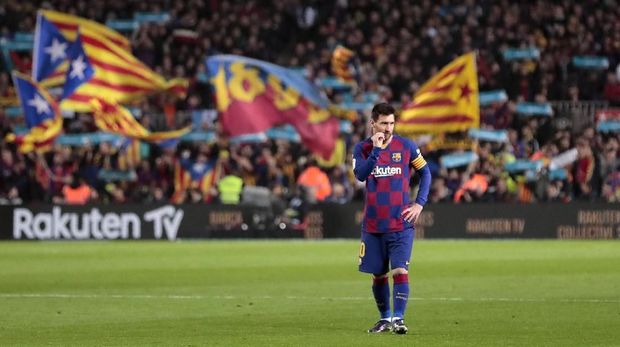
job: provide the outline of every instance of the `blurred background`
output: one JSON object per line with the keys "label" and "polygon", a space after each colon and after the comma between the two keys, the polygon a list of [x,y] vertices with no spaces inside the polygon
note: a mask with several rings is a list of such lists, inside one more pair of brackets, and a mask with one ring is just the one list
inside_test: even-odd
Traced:
{"label": "blurred background", "polygon": [[[460,55],[475,51],[479,91],[479,127],[458,132],[410,135],[417,142],[433,173],[430,204],[575,202],[616,203],[620,197],[619,149],[620,93],[620,10],[614,1],[513,2],[509,1],[381,1],[218,1],[214,0],[170,1],[5,1],[0,4],[2,55],[0,73],[0,175],[0,203],[10,205],[37,203],[74,204],[178,203],[183,204],[268,204],[280,218],[274,225],[299,217],[300,206],[317,203],[346,204],[363,201],[364,184],[354,180],[351,168],[352,146],[366,137],[369,111],[375,103],[386,101],[403,110],[414,105],[414,97],[424,83]],[[63,132],[50,150],[40,154],[21,152],[5,135],[28,131],[11,78],[11,70],[31,74],[37,10],[50,9],[103,23],[128,38],[132,54],[164,79],[185,78],[189,81],[186,95],[180,98],[166,93],[154,93],[126,105],[142,126],[151,131],[178,129],[191,124],[192,132],[170,145],[120,137],[102,137],[90,112],[63,111]],[[329,102],[345,111],[332,157],[327,161],[313,154],[290,125],[247,136],[232,136],[222,125],[204,58],[217,54],[232,54],[267,61],[300,73],[325,94]],[[333,55],[339,44],[354,53],[349,69],[356,80],[352,83],[334,73]],[[180,170],[202,172],[186,185],[174,181]],[[87,190],[86,197],[76,198],[77,187]]]}

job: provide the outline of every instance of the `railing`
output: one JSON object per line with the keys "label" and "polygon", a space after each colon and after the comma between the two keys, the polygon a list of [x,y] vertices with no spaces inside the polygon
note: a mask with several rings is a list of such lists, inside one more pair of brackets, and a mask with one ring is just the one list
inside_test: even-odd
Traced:
{"label": "railing", "polygon": [[596,112],[601,109],[607,108],[610,104],[606,101],[580,101],[576,102],[570,101],[552,101],[550,102],[555,112],[554,117],[557,122],[561,122],[563,118],[569,122],[573,132],[579,131],[585,127],[594,125]]}

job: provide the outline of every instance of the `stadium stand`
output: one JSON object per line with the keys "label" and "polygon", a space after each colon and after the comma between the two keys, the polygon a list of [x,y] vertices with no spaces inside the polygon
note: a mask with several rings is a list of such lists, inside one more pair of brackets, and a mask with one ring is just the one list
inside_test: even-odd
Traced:
{"label": "stadium stand", "polygon": [[[3,51],[0,73],[0,204],[59,201],[76,172],[93,190],[91,202],[109,203],[142,202],[217,203],[216,171],[210,181],[201,182],[202,191],[191,185],[183,186],[185,194],[175,194],[176,162],[185,151],[194,164],[217,159],[221,176],[229,172],[239,172],[245,186],[266,187],[291,198],[296,190],[297,177],[314,158],[299,142],[280,138],[253,142],[232,141],[222,134],[205,70],[204,57],[215,53],[237,54],[303,70],[308,78],[323,86],[328,98],[337,103],[367,105],[341,136],[345,144],[345,159],[336,165],[324,168],[337,195],[326,200],[342,202],[363,198],[362,186],[350,175],[351,146],[362,138],[372,102],[385,101],[406,107],[417,89],[432,75],[458,55],[477,50],[480,92],[504,91],[505,95],[481,105],[481,128],[492,134],[505,130],[506,140],[481,136],[471,145],[462,138],[455,138],[453,148],[418,139],[434,175],[431,202],[517,202],[591,200],[614,202],[620,201],[620,139],[612,121],[620,116],[620,90],[620,9],[611,2],[549,1],[526,2],[464,1],[423,2],[396,1],[228,1],[206,0],[176,1],[114,1],[97,2],[57,0],[39,1],[5,0],[0,5],[0,34],[5,42],[34,31],[37,9],[47,8],[92,19],[119,29],[130,39],[134,55],[165,78],[184,77],[191,79],[188,96],[180,101],[161,93],[131,106],[145,128],[156,131],[192,124],[193,128],[213,135],[206,141],[185,141],[169,147],[145,143],[127,145],[105,140],[79,145],[70,142],[60,143],[42,157],[18,152],[4,137],[24,125],[15,108],[15,93],[10,76],[10,68],[29,73],[32,58],[29,51]],[[329,85],[331,52],[340,43],[359,56],[360,79],[358,89]],[[65,135],[89,133],[97,130],[90,114],[76,113],[65,116]],[[526,103],[551,105],[551,112],[528,112]],[[471,149],[474,160],[450,161]],[[153,20],[139,20],[147,14],[160,14]],[[122,20],[137,24],[122,28]]]}

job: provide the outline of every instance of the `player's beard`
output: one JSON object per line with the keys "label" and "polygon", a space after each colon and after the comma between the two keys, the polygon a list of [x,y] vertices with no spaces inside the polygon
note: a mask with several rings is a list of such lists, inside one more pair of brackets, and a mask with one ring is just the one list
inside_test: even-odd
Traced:
{"label": "player's beard", "polygon": [[390,132],[383,132],[384,134],[384,142],[383,140],[384,144],[385,144],[389,142],[392,136],[392,133]]}

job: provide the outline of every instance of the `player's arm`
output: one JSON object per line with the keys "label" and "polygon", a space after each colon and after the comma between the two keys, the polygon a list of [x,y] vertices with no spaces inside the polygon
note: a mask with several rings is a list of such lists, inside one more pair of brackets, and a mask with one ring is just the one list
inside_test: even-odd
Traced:
{"label": "player's arm", "polygon": [[415,169],[420,176],[420,180],[418,192],[415,202],[423,207],[427,201],[431,183],[431,174],[427,164],[420,169]]}
{"label": "player's arm", "polygon": [[420,176],[420,180],[418,192],[415,202],[413,205],[404,209],[402,215],[409,222],[415,222],[427,201],[431,183],[431,174],[427,164],[420,152],[418,148],[414,147],[412,153],[416,154],[415,158],[411,162],[411,164],[415,170]]}
{"label": "player's arm", "polygon": [[364,158],[363,151],[363,142],[358,143],[354,148],[353,165],[353,169],[355,176],[358,180],[362,182],[366,180],[371,173],[375,166],[378,160],[380,153],[382,149],[380,145],[383,141],[384,137],[383,133],[377,133],[371,137],[373,144],[373,148],[368,158]]}
{"label": "player's arm", "polygon": [[367,158],[364,158],[362,150],[363,146],[363,142],[357,144],[354,149],[353,160],[353,168],[354,174],[357,179],[362,182],[366,180],[372,171],[378,160],[381,149],[382,148],[374,147]]}

